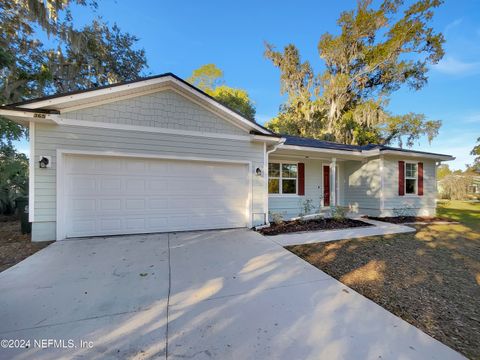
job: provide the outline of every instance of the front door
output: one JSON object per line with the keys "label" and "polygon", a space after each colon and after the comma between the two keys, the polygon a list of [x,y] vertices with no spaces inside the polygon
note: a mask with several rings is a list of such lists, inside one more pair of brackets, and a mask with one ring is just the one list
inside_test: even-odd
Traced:
{"label": "front door", "polygon": [[324,206],[330,206],[330,167],[328,166],[323,166],[323,192]]}

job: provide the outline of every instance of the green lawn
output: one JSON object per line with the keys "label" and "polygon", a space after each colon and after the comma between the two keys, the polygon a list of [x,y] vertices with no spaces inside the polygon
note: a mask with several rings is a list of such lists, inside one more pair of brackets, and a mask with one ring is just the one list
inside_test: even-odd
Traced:
{"label": "green lawn", "polygon": [[438,203],[437,208],[437,215],[443,217],[458,221],[466,225],[475,231],[480,232],[480,202],[472,203],[474,202],[458,201],[453,201],[443,201]]}

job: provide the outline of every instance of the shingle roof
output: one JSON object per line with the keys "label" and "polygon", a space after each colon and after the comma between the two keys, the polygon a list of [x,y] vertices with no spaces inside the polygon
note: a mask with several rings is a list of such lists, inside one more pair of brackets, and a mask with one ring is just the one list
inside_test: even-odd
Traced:
{"label": "shingle roof", "polygon": [[369,145],[363,146],[342,144],[333,142],[315,139],[296,136],[286,135],[282,135],[286,140],[284,144],[287,145],[306,147],[319,148],[339,150],[350,151],[355,151],[370,150],[377,147],[379,145]]}
{"label": "shingle roof", "polygon": [[296,136],[286,135],[281,136],[286,139],[284,144],[287,145],[315,148],[325,149],[329,149],[347,151],[365,151],[378,149],[380,151],[385,151],[387,150],[404,152],[411,153],[416,153],[429,155],[433,155],[450,156],[448,155],[428,152],[399,148],[376,144],[360,145],[353,145],[343,144],[327,141]]}

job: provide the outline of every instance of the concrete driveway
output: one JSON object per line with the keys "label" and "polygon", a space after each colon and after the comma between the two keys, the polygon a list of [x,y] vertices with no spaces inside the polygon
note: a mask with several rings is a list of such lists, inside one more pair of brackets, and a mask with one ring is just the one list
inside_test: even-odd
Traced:
{"label": "concrete driveway", "polygon": [[0,357],[17,359],[84,358],[88,359],[163,358],[229,359],[460,359],[460,355],[295,256],[267,238],[247,230],[218,231],[129,236],[73,240],[55,243],[22,262],[0,274],[0,339],[31,340],[30,349],[0,350]]}

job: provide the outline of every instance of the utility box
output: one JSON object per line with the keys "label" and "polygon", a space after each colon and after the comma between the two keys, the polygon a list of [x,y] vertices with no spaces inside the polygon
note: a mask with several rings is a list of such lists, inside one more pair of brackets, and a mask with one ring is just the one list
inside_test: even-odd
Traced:
{"label": "utility box", "polygon": [[20,217],[21,225],[21,230],[22,234],[27,234],[31,233],[31,223],[29,222],[28,197],[24,196],[26,197],[20,197],[16,199],[16,208],[18,209]]}

